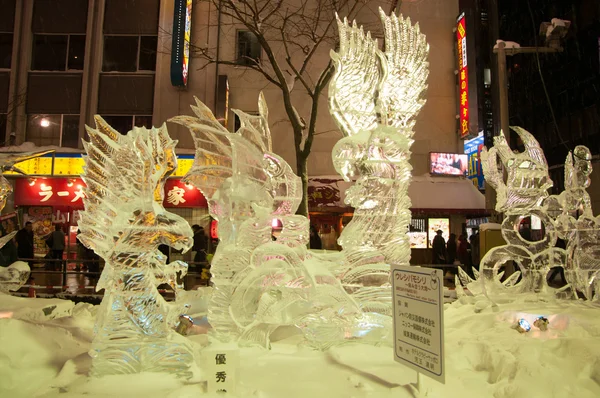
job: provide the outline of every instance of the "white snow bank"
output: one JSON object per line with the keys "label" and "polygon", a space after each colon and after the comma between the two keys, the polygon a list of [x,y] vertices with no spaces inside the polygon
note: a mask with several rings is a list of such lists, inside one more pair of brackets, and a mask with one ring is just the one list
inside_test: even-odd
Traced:
{"label": "white snow bank", "polygon": [[[422,396],[467,398],[560,397],[596,398],[600,396],[600,326],[599,307],[580,301],[543,302],[520,299],[501,303],[494,309],[482,297],[461,296],[456,302],[445,306],[446,385],[442,385],[426,377],[421,377]],[[105,377],[100,379],[88,379],[90,359],[87,353],[90,347],[95,307],[79,303],[73,309],[71,317],[36,323],[12,319],[0,319],[0,396],[13,397],[141,397],[180,398],[217,395],[206,394],[206,373],[199,380],[183,381],[166,374],[143,374]],[[317,397],[340,398],[411,397],[407,384],[415,379],[415,372],[392,362],[392,348],[351,345],[338,347],[325,354],[302,345],[302,336],[294,335],[273,343],[271,352],[256,348],[240,349],[241,366],[238,370],[238,390],[227,397],[288,398],[307,398]],[[543,332],[533,328],[531,333],[520,334],[511,327],[518,318],[525,318],[531,322],[541,314],[550,320],[549,331]],[[207,344],[206,335],[197,335],[190,338],[199,352]],[[27,307],[46,307],[42,304],[27,304]],[[45,299],[24,299],[37,302]]]}

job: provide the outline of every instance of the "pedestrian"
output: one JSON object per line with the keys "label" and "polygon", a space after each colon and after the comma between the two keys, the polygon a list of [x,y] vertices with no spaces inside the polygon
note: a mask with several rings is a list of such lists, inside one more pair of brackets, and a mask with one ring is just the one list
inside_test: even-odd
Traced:
{"label": "pedestrian", "polygon": [[451,233],[448,240],[446,247],[447,251],[447,258],[448,264],[453,264],[456,259],[457,255],[457,249],[456,234],[452,233]]}
{"label": "pedestrian", "polygon": [[34,256],[34,236],[32,223],[28,221],[22,229],[18,231],[15,237],[17,246],[17,254],[19,258],[23,260],[28,261],[31,267]]}
{"label": "pedestrian", "polygon": [[76,237],[77,251],[77,267],[76,265],[75,271],[79,272],[83,267],[83,269],[87,268],[86,264],[87,258],[87,249],[79,239],[81,232],[78,228]]}
{"label": "pedestrian", "polygon": [[57,263],[60,267],[65,247],[65,235],[60,224],[55,224],[55,231],[51,233],[52,245],[51,247],[52,251],[52,258],[55,260],[60,260],[54,262],[55,266]]}
{"label": "pedestrian", "polygon": [[206,262],[207,249],[208,247],[207,238],[204,232],[204,228],[196,224],[191,227],[194,232],[194,241],[193,245],[192,250],[196,252],[194,259],[194,267],[199,267],[203,268],[207,267]]}
{"label": "pedestrian", "polygon": [[322,250],[322,242],[317,230],[315,226],[311,225],[309,230],[310,236],[310,249]]}
{"label": "pedestrian", "polygon": [[464,271],[470,274],[471,262],[471,257],[469,251],[469,244],[466,239],[465,235],[461,234],[458,239],[458,246],[457,253],[458,259],[462,266]]}
{"label": "pedestrian", "polygon": [[436,235],[432,241],[433,257],[433,264],[447,264],[446,243],[442,235],[444,231],[440,230],[436,230]]}

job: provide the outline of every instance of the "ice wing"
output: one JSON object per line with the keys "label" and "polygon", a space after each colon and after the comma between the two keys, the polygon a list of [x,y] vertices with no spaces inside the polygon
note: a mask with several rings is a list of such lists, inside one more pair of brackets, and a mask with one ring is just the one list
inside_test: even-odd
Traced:
{"label": "ice wing", "polygon": [[393,14],[388,17],[380,7],[379,11],[385,33],[385,73],[377,103],[378,109],[381,114],[383,124],[395,127],[412,127],[419,111],[425,103],[424,95],[427,88],[427,80],[429,71],[427,59],[429,50],[425,35],[421,33],[418,23],[413,26],[409,18],[399,18]]}
{"label": "ice wing", "polygon": [[173,117],[170,121],[180,124],[188,128],[192,135],[196,150],[193,166],[188,172],[184,179],[192,184],[200,190],[206,198],[210,199],[227,178],[232,177],[232,150],[231,143],[228,137],[230,133],[220,123],[205,104],[195,98],[197,104],[191,108],[197,117],[181,116]]}
{"label": "ice wing", "polygon": [[338,25],[340,41],[339,51],[330,53],[335,69],[335,73],[329,85],[329,102],[330,112],[344,135],[348,136],[356,134],[363,130],[370,130],[376,127],[378,120],[377,112],[375,108],[375,99],[381,76],[380,66],[381,52],[378,48],[376,40],[372,39],[369,32],[365,35],[363,29],[358,27],[354,21],[351,27],[346,18],[342,21],[338,19]]}

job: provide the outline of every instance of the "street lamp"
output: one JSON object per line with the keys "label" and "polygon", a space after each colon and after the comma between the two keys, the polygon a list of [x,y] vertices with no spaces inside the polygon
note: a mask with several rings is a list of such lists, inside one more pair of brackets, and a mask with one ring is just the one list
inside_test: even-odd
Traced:
{"label": "street lamp", "polygon": [[[508,143],[510,144],[509,119],[507,70],[506,65],[506,57],[518,54],[526,54],[555,53],[564,51],[560,43],[568,32],[571,22],[555,18],[550,22],[543,22],[540,27],[540,35],[545,37],[544,47],[522,47],[517,43],[498,40],[492,51],[497,54],[499,99],[500,127],[504,134]],[[486,183],[486,189],[485,196],[487,209],[494,210],[496,201],[495,194]]]}
{"label": "street lamp", "polygon": [[46,118],[42,118],[40,122],[40,126],[45,128],[50,126],[50,121]]}

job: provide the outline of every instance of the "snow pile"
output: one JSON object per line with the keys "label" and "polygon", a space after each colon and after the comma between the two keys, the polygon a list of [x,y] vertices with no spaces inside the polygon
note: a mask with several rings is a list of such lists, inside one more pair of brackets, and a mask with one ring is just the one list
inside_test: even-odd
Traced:
{"label": "snow pile", "polygon": [[[461,296],[456,302],[445,306],[446,372],[446,386],[421,376],[423,396],[436,397],[562,397],[595,398],[600,396],[600,326],[599,307],[580,301],[555,301],[545,302],[525,297],[501,301],[495,308],[484,297]],[[166,374],[144,374],[88,378],[90,359],[87,353],[90,346],[96,307],[86,304],[71,305],[71,316],[56,319],[39,318],[34,322],[12,318],[0,318],[0,397],[156,397],[167,398],[220,396],[205,393],[207,373],[195,380],[183,381]],[[393,361],[391,348],[352,344],[333,348],[324,354],[302,345],[302,336],[286,331],[280,332],[270,351],[257,348],[240,349],[241,365],[238,371],[238,390],[227,397],[292,398],[319,397],[411,397],[417,373]],[[0,311],[5,314],[9,305],[11,312],[24,314],[29,307],[35,312],[48,307],[46,303],[61,300],[23,299],[19,303],[0,299]],[[529,333],[521,334],[512,328],[518,319],[525,318],[531,323],[538,316],[545,316],[550,322],[548,331],[543,332],[533,327]],[[199,353],[198,362],[202,360],[202,349],[208,342],[206,334],[189,336]],[[202,304],[198,301],[196,314],[202,312]]]}

